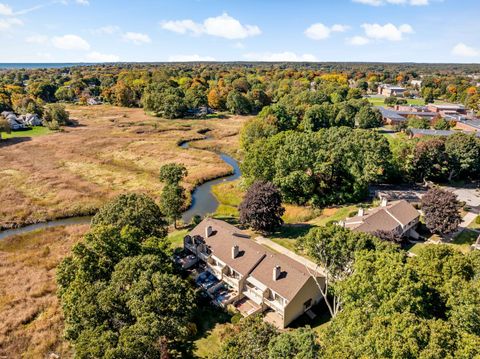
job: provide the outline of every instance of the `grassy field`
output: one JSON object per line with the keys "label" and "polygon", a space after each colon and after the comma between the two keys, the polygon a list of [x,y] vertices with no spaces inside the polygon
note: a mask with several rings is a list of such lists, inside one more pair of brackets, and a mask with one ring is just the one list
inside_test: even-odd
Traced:
{"label": "grassy field", "polygon": [[238,157],[238,133],[246,117],[229,117],[221,119],[191,120],[164,120],[145,115],[142,109],[121,108],[104,105],[87,107],[72,106],[68,108],[72,118],[80,124],[75,127],[66,127],[63,132],[50,133],[46,136],[39,136],[46,129],[34,128],[38,135],[4,140],[0,145],[0,177],[2,181],[0,188],[0,226],[5,228],[57,218],[91,213],[112,197],[120,193],[132,191],[143,192],[158,198],[163,186],[158,180],[158,170],[164,164],[174,162],[184,163],[189,173],[183,185],[189,189],[202,182],[228,173],[231,169],[217,154],[193,148],[187,150],[177,146],[180,141],[203,138],[199,132],[209,130],[213,140],[196,142],[192,146],[216,148]]}
{"label": "grassy field", "polygon": [[63,318],[56,294],[55,271],[57,265],[70,251],[73,245],[79,240],[88,227],[87,225],[51,228],[5,239],[0,242],[0,319],[0,357],[11,358],[47,358],[52,352],[64,357],[71,357],[69,345],[62,339],[63,333]]}
{"label": "grassy field", "polygon": [[13,131],[9,134],[2,133],[2,138],[7,139],[16,138],[35,137],[53,133],[53,131],[49,130],[47,127],[37,126],[35,128],[34,126],[31,130],[23,131]]}
{"label": "grassy field", "polygon": [[[385,105],[384,101],[386,97],[368,97],[369,102],[373,104],[375,106],[383,106]],[[425,101],[421,98],[416,98],[418,99],[407,99],[407,104],[417,106],[421,106],[425,105]],[[436,99],[435,104],[443,104],[446,102],[437,100]]]}

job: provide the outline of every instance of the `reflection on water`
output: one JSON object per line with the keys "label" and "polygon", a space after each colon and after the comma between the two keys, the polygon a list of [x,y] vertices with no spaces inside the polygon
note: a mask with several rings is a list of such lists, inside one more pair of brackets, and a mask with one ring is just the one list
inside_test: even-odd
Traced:
{"label": "reflection on water", "polygon": [[[183,213],[182,218],[185,223],[190,222],[194,215],[204,216],[215,212],[219,204],[217,200],[214,196],[211,191],[212,186],[224,182],[228,182],[236,180],[242,175],[237,161],[231,157],[223,153],[219,153],[220,158],[233,168],[233,174],[225,177],[209,181],[197,187],[192,194],[192,199],[191,206],[187,211]],[[90,216],[82,216],[56,220],[34,224],[20,228],[2,231],[0,231],[0,240],[10,236],[27,233],[38,229],[81,224],[90,224],[92,217]],[[189,149],[189,143],[184,141],[180,146],[185,149]],[[204,140],[210,139],[208,136]]]}
{"label": "reflection on water", "polygon": [[64,219],[56,220],[34,224],[27,226],[19,228],[9,230],[1,231],[0,234],[0,240],[10,236],[22,234],[30,232],[39,229],[55,227],[64,226],[83,224],[90,224],[92,217],[90,216],[83,216],[81,217],[73,217]]}
{"label": "reflection on water", "polygon": [[[187,211],[183,213],[182,218],[185,223],[189,223],[195,215],[205,216],[206,215],[215,212],[219,204],[217,200],[211,191],[212,186],[220,183],[233,181],[237,179],[242,175],[237,161],[231,157],[223,153],[219,153],[222,160],[223,160],[233,168],[233,174],[226,177],[221,178],[209,181],[197,187],[192,194],[192,201],[191,206]],[[188,149],[189,145],[188,142],[183,142],[180,147]],[[209,140],[208,136],[205,140]]]}

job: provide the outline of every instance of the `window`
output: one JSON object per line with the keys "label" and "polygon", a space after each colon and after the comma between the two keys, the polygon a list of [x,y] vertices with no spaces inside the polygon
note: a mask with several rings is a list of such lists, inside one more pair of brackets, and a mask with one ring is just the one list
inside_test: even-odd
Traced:
{"label": "window", "polygon": [[312,299],[307,300],[303,305],[304,307],[304,311],[306,311],[310,309],[312,305]]}

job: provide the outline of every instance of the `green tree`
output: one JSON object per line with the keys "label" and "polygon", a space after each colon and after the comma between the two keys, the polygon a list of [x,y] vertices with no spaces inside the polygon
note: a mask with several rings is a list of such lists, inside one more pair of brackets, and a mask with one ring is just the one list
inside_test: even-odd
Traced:
{"label": "green tree", "polygon": [[163,83],[152,83],[146,87],[142,98],[142,102],[145,110],[152,112],[157,116],[169,119],[179,118],[183,116],[187,108],[184,93],[180,88]]}
{"label": "green tree", "polygon": [[188,173],[186,168],[182,165],[174,163],[161,166],[159,180],[165,183],[161,196],[161,208],[168,218],[172,220],[175,228],[177,220],[181,217],[182,210],[185,204],[186,198],[185,190],[179,183]]}
{"label": "green tree", "polygon": [[449,122],[442,118],[441,118],[436,121],[435,121],[434,125],[434,129],[439,130],[450,130],[451,127]]}
{"label": "green tree", "polygon": [[241,320],[239,323],[228,331],[219,352],[215,357],[219,359],[269,359],[269,343],[278,333],[274,326],[262,320],[261,316],[256,316],[251,316]]}
{"label": "green tree", "polygon": [[317,342],[317,333],[309,328],[301,328],[299,329],[282,333],[277,336],[272,338],[269,343],[269,354],[268,359],[283,359],[287,358],[292,359],[315,359],[319,357],[320,347]]}
{"label": "green tree", "polygon": [[151,236],[161,238],[165,237],[167,232],[166,222],[159,206],[149,197],[143,194],[130,193],[132,194],[123,194],[118,196],[112,201],[103,206],[92,219],[92,226],[103,225],[111,225],[121,230],[125,226],[135,227],[140,232],[142,236],[147,237]]}
{"label": "green tree", "polygon": [[407,121],[408,128],[425,129],[429,129],[431,124],[429,120],[424,118],[413,116],[409,116],[408,120]]}
{"label": "green tree", "polygon": [[416,179],[423,181],[435,179],[441,179],[445,178],[449,171],[449,162],[445,150],[445,142],[441,139],[433,138],[418,142],[414,148],[411,175]]}
{"label": "green tree", "polygon": [[188,172],[185,166],[175,163],[163,165],[160,169],[159,179],[166,184],[177,184],[187,176]]}
{"label": "green tree", "polygon": [[370,106],[362,106],[356,116],[355,120],[359,127],[364,129],[381,127],[383,125],[383,121],[382,116],[379,110],[375,109]]}
{"label": "green tree", "polygon": [[177,219],[181,218],[182,210],[185,206],[186,198],[185,189],[181,186],[177,184],[166,184],[163,189],[161,194],[160,201],[161,208],[163,212],[173,223],[176,229]]}
{"label": "green tree", "polygon": [[64,105],[60,104],[47,104],[44,110],[43,119],[49,123],[56,123],[63,126],[69,124],[69,114]]}
{"label": "green tree", "polygon": [[465,177],[476,178],[480,172],[480,140],[475,135],[460,133],[447,137],[445,144],[445,151],[449,158],[450,166],[451,171],[449,175],[449,180],[459,177]]}
{"label": "green tree", "polygon": [[10,125],[7,120],[2,117],[0,117],[0,142],[2,139],[1,135],[3,131],[5,133],[9,133],[11,132],[11,128]]}
{"label": "green tree", "polygon": [[335,290],[332,294],[332,287],[349,276],[351,274],[356,252],[363,250],[375,250],[394,251],[395,247],[388,243],[383,241],[372,235],[359,232],[353,232],[340,226],[333,225],[331,226],[314,228],[309,231],[307,235],[299,239],[298,245],[301,250],[315,261],[320,271],[324,273],[325,279],[325,286],[323,287],[321,283],[317,283],[331,316],[334,317],[338,314],[342,306],[344,299]]}
{"label": "green tree", "polygon": [[227,97],[226,104],[227,109],[231,112],[238,115],[245,115],[251,113],[251,104],[246,96],[239,92],[234,90],[229,93]]}

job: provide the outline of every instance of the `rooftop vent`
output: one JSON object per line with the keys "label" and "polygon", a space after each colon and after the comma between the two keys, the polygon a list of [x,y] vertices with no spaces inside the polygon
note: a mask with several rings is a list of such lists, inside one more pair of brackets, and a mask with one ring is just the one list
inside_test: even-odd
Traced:
{"label": "rooftop vent", "polygon": [[213,232],[213,230],[212,226],[207,226],[205,229],[205,238],[207,238],[211,236]]}

